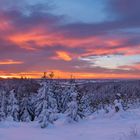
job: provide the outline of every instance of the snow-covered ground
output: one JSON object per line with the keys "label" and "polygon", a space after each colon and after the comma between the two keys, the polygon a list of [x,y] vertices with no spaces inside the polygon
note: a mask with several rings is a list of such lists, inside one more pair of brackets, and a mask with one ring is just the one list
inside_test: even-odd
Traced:
{"label": "snow-covered ground", "polygon": [[0,140],[140,140],[140,135],[139,137],[140,131],[140,109],[134,109],[129,111],[113,114],[115,113],[105,114],[101,113],[97,115],[94,114],[88,117],[88,118],[77,123],[69,124],[65,123],[64,118],[66,117],[62,117],[57,121],[56,121],[54,125],[50,126],[48,127],[50,128],[41,129],[38,124],[34,122],[32,123],[26,123],[20,122],[22,123],[8,122],[0,122]]}

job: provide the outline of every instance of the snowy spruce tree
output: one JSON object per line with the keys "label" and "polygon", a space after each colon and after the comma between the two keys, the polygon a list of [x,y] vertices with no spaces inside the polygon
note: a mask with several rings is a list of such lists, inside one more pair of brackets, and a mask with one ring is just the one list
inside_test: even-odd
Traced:
{"label": "snowy spruce tree", "polygon": [[62,104],[61,109],[62,113],[63,113],[67,110],[68,106],[69,101],[70,103],[71,90],[69,86],[65,86],[65,88],[64,86],[61,94],[63,94],[60,96],[62,96],[61,100]]}
{"label": "snowy spruce tree", "polygon": [[78,121],[79,119],[78,108],[77,97],[77,93],[75,89],[75,85],[73,84],[71,84],[69,91],[71,99],[71,100],[68,104],[68,108],[66,112],[67,114],[67,121],[70,123],[74,121]]}
{"label": "snowy spruce tree", "polygon": [[6,96],[6,92],[3,90],[1,90],[0,93],[0,121],[4,121],[6,118],[6,114],[5,112],[6,108],[6,104],[5,106],[6,102],[6,98],[5,100]]}
{"label": "snowy spruce tree", "polygon": [[53,123],[57,118],[57,103],[55,97],[54,99],[54,94],[52,89],[53,81],[51,80],[45,80],[41,83],[42,85],[42,86],[39,90],[37,95],[36,108],[36,114],[37,118],[35,118],[39,121],[41,128],[45,128],[46,127],[50,124],[54,124]]}
{"label": "snowy spruce tree", "polygon": [[57,108],[58,112],[59,113],[63,112],[64,108],[63,109],[63,104],[62,100],[64,96],[63,95],[63,89],[60,84],[61,83],[57,83],[53,84],[54,97],[55,97],[57,103],[55,104],[57,104]]}
{"label": "snowy spruce tree", "polygon": [[13,121],[19,121],[19,107],[18,100],[17,100],[15,95],[16,95],[14,88],[13,90],[11,90],[8,98],[7,105],[8,103],[7,108],[7,118]]}
{"label": "snowy spruce tree", "polygon": [[19,114],[20,118],[20,121],[25,122],[30,122],[32,119],[31,114],[31,110],[29,102],[29,97],[25,96],[21,98],[23,99],[20,101],[20,116]]}
{"label": "snowy spruce tree", "polygon": [[91,106],[90,105],[91,101],[89,100],[91,100],[89,94],[87,94],[85,93],[81,98],[79,102],[79,107],[82,112],[83,115],[81,116],[86,116],[91,114],[92,112]]}

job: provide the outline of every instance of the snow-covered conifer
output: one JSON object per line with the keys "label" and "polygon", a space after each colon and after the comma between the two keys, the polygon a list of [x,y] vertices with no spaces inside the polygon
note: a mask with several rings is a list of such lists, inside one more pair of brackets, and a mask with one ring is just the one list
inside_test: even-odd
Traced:
{"label": "snow-covered conifer", "polygon": [[19,121],[19,105],[15,95],[16,94],[14,89],[12,90],[11,90],[8,98],[7,113],[8,120],[9,119],[11,119],[15,121]]}
{"label": "snow-covered conifer", "polygon": [[6,116],[5,109],[6,108],[5,103],[6,99],[5,101],[6,92],[3,90],[1,90],[0,93],[0,121],[1,121],[5,120]]}
{"label": "snow-covered conifer", "polygon": [[86,116],[90,114],[91,114],[92,110],[91,109],[90,102],[90,98],[88,94],[84,94],[81,99],[80,101],[80,105],[79,105],[83,114]]}
{"label": "snow-covered conifer", "polygon": [[24,98],[23,96],[20,104],[20,121],[27,122],[31,121],[32,120],[31,116],[29,103],[29,99],[25,96]]}
{"label": "snow-covered conifer", "polygon": [[38,92],[36,104],[35,107],[36,105],[36,110],[37,120],[39,121],[41,128],[45,128],[46,127],[50,124],[52,124],[57,118],[57,114],[56,116],[57,110],[57,103],[53,93],[52,88],[53,83],[49,80],[48,81],[44,81],[42,84],[42,86],[39,90]]}
{"label": "snow-covered conifer", "polygon": [[124,110],[123,109],[122,103],[121,94],[119,93],[116,94],[116,99],[114,100],[115,110],[117,112]]}
{"label": "snow-covered conifer", "polygon": [[67,116],[68,122],[77,121],[78,121],[79,117],[78,113],[78,109],[77,96],[77,92],[75,90],[75,85],[72,84],[70,87],[69,92],[71,97],[71,101],[68,103]]}

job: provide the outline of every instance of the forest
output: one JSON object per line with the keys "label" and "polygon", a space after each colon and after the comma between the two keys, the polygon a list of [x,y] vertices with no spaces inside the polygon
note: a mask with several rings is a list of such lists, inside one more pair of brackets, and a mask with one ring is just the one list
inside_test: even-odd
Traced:
{"label": "forest", "polygon": [[140,80],[102,80],[97,82],[96,79],[93,83],[92,81],[80,82],[80,80],[76,80],[72,79],[68,80],[64,80],[50,79],[43,78],[41,79],[1,79],[0,82],[0,121],[10,120],[11,121],[22,122],[26,122],[37,121],[42,129],[58,120],[61,114],[65,114],[67,123],[77,122],[81,119],[85,118],[91,114],[97,113],[102,110],[106,113],[108,113],[113,110],[117,113],[117,112],[121,111],[125,111],[133,106],[140,104]]}

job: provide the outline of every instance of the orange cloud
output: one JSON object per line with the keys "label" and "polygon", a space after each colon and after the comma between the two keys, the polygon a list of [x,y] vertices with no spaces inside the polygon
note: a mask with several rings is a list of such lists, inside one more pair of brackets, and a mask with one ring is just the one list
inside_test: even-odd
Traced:
{"label": "orange cloud", "polygon": [[[93,54],[100,55],[104,54],[121,53],[128,55],[140,54],[139,53],[138,48],[140,48],[140,46],[134,47],[128,46],[115,48],[115,46],[119,46],[119,45],[123,44],[123,40],[119,39],[104,39],[101,37],[90,37],[81,39],[75,38],[68,38],[64,36],[60,33],[51,33],[45,30],[45,32],[44,33],[44,29],[40,27],[40,28],[31,30],[23,33],[16,33],[12,34],[7,37],[8,39],[22,48],[24,48],[30,50],[36,50],[37,48],[44,47],[52,47],[57,45],[64,46],[67,48],[74,48],[81,47],[85,49],[85,53],[81,55],[84,56],[91,55]],[[56,54],[61,57],[65,56],[64,54],[60,53]],[[35,43],[36,47],[31,43],[30,45],[30,41],[31,42]],[[99,46],[101,47],[98,47]]]}
{"label": "orange cloud", "polygon": [[56,54],[57,54],[56,58],[61,59],[65,61],[71,61],[72,59],[70,55],[66,52],[62,51],[57,51]]}
{"label": "orange cloud", "polygon": [[[121,53],[129,55],[138,54],[140,53],[136,48],[140,48],[140,46],[134,47],[128,46],[115,48],[115,46],[120,46],[123,44],[124,40],[122,39],[106,39],[102,37],[98,36],[94,36],[82,38],[70,38],[64,35],[60,32],[50,32],[49,29],[45,28],[45,30],[43,26],[36,26],[38,27],[33,27],[29,30],[21,32],[16,32],[16,28],[15,27],[15,32],[13,32],[5,37],[7,39],[21,47],[29,50],[36,50],[37,48],[44,47],[52,47],[57,45],[64,46],[67,48],[74,48],[81,47],[85,49],[85,53],[81,55],[84,56],[95,54],[98,55],[116,53]],[[0,24],[0,27],[4,27],[4,26],[8,28],[9,26],[8,22],[6,21],[5,21]],[[36,47],[31,43],[33,42],[36,46]],[[60,56],[63,54],[59,54]]]}
{"label": "orange cloud", "polygon": [[23,64],[23,62],[21,61],[16,61],[9,59],[7,60],[0,61],[0,65],[10,65],[19,64]]}
{"label": "orange cloud", "polygon": [[15,32],[7,36],[8,39],[12,42],[16,44],[22,48],[30,50],[36,50],[34,46],[31,44],[29,43],[31,42],[35,43],[38,48],[43,47],[49,46],[53,46],[57,44],[63,45],[64,44],[62,40],[64,39],[60,33],[52,33],[41,27],[37,27],[37,29],[35,28],[33,28],[25,32],[19,32],[17,33]]}

